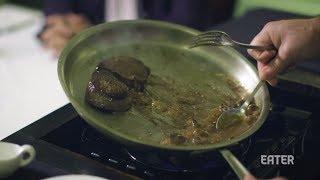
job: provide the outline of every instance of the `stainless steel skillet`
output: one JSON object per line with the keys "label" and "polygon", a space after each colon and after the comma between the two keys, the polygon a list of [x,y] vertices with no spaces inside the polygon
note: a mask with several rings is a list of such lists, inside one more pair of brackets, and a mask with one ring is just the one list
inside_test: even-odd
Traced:
{"label": "stainless steel skillet", "polygon": [[[70,101],[80,115],[89,123],[107,136],[128,146],[136,148],[145,149],[151,148],[167,152],[197,154],[219,150],[241,179],[246,172],[240,165],[232,154],[227,148],[238,143],[251,135],[260,128],[268,115],[270,103],[268,90],[265,85],[260,89],[255,98],[257,104],[261,110],[258,120],[247,130],[240,135],[236,137],[213,144],[207,144],[192,146],[171,146],[159,144],[157,140],[162,137],[158,129],[151,125],[146,119],[133,116],[131,112],[126,113],[106,114],[98,111],[87,104],[84,98],[86,86],[94,69],[99,62],[109,57],[122,55],[134,57],[144,62],[151,70],[154,74],[172,76],[182,82],[212,82],[217,88],[221,88],[225,92],[229,91],[224,81],[221,81],[221,74],[228,76],[236,80],[250,92],[255,86],[259,80],[255,67],[251,64],[244,57],[231,47],[223,47],[209,48],[203,47],[191,50],[188,48],[189,40],[195,35],[200,33],[199,31],[182,26],[158,21],[140,20],[135,21],[122,21],[102,24],[88,29],[73,38],[64,50],[59,60],[58,68],[59,80],[64,90]],[[143,136],[148,132],[153,132],[151,136]],[[206,86],[199,85],[203,88],[210,88]]]}

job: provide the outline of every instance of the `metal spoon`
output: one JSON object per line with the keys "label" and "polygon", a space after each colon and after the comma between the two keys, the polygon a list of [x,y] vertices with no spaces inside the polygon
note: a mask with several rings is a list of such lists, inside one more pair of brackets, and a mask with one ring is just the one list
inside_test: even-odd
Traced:
{"label": "metal spoon", "polygon": [[252,92],[246,99],[246,100],[240,107],[236,108],[232,108],[222,113],[217,120],[216,125],[216,129],[224,129],[240,121],[241,121],[242,118],[245,117],[245,112],[250,103],[253,99],[256,93],[264,83],[263,79],[262,81],[261,79]]}
{"label": "metal spoon", "polygon": [[202,33],[194,37],[192,42],[190,46],[190,48],[192,48],[200,46],[238,46],[243,47],[248,49],[267,50],[276,50],[274,46],[270,45],[266,46],[253,45],[242,43],[232,40],[232,39],[227,33],[220,31],[209,31]]}

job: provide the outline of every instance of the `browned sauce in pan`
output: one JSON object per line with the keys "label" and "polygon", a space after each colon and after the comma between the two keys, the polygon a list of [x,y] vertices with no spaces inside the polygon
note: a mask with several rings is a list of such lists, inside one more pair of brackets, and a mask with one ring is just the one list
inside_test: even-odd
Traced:
{"label": "browned sauce in pan", "polygon": [[[129,74],[125,78],[121,77],[112,70],[105,68],[108,64],[101,63],[98,69],[93,75],[88,87],[86,96],[87,102],[99,109],[110,113],[110,111],[122,111],[118,113],[132,113],[132,114],[148,120],[154,127],[154,131],[161,131],[161,138],[155,138],[160,144],[167,145],[187,145],[210,144],[217,143],[223,140],[232,138],[238,136],[251,127],[251,126],[258,118],[260,111],[258,107],[253,102],[249,107],[244,118],[237,124],[223,130],[216,130],[216,121],[221,113],[231,107],[239,106],[243,103],[242,99],[246,94],[245,89],[229,77],[222,75],[221,80],[224,80],[233,94],[223,92],[223,89],[215,88],[202,88],[205,82],[198,82],[202,85],[195,83],[188,83],[168,76],[155,74],[147,67],[142,63],[135,59],[124,58],[120,59],[125,62],[130,61],[131,65],[127,67],[135,67],[135,69],[121,68],[129,71],[124,74]],[[144,71],[143,76],[136,81],[134,72],[139,71],[140,68]],[[102,81],[104,83],[99,84],[95,84],[97,89],[92,90],[92,84]],[[146,137],[140,137],[144,140],[147,136],[151,136],[155,132],[149,131],[150,134],[145,134]],[[105,63],[115,62],[118,63],[117,57]],[[109,89],[112,84],[116,88]],[[221,97],[221,100],[214,99]],[[116,66],[118,71],[120,66]],[[206,86],[212,86],[211,83]],[[102,89],[105,85],[106,89]],[[109,72],[101,71],[105,70]]]}
{"label": "browned sauce in pan", "polygon": [[[134,92],[134,107],[144,116],[154,120],[155,126],[162,126],[171,129],[171,133],[165,133],[167,137],[160,141],[161,144],[172,145],[209,144],[216,143],[222,140],[234,137],[241,134],[250,127],[250,125],[256,121],[260,113],[259,108],[253,103],[251,104],[246,112],[246,117],[238,124],[233,125],[229,128],[220,131],[216,130],[216,121],[221,113],[231,107],[236,107],[241,105],[244,102],[238,98],[229,97],[227,101],[217,106],[210,106],[210,99],[208,96],[209,92],[205,92],[199,91],[191,85],[173,86],[175,82],[173,79],[151,75],[147,86],[153,86],[154,91],[147,91],[144,93],[138,93]],[[245,92],[244,89],[235,82],[228,78],[228,83],[239,96]],[[164,95],[166,91],[168,95],[167,97],[158,97],[157,92]]]}

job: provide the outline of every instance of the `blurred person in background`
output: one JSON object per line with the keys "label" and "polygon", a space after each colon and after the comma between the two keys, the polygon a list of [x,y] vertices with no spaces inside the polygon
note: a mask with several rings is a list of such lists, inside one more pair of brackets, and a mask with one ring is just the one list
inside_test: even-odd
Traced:
{"label": "blurred person in background", "polygon": [[150,19],[166,21],[183,25],[198,29],[203,30],[227,19],[231,16],[233,8],[234,0],[204,0],[200,1],[190,0],[45,0],[44,7],[44,12],[46,16],[46,23],[40,35],[40,37],[46,47],[53,50],[58,55],[70,39],[76,34],[84,29],[93,25],[108,21],[135,19],[141,18],[144,19]]}

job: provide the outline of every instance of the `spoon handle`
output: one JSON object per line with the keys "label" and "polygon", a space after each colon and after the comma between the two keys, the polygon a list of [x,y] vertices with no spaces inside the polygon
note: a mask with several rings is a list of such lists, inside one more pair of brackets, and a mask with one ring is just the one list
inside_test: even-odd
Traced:
{"label": "spoon handle", "polygon": [[247,97],[246,101],[244,102],[240,108],[241,110],[245,110],[247,108],[254,97],[256,93],[264,83],[263,79],[262,81],[261,79],[254,89],[250,95],[248,96]]}
{"label": "spoon handle", "polygon": [[229,164],[236,174],[240,180],[243,180],[245,176],[250,174],[250,173],[247,168],[243,165],[231,151],[227,149],[223,149],[219,151],[225,159]]}

